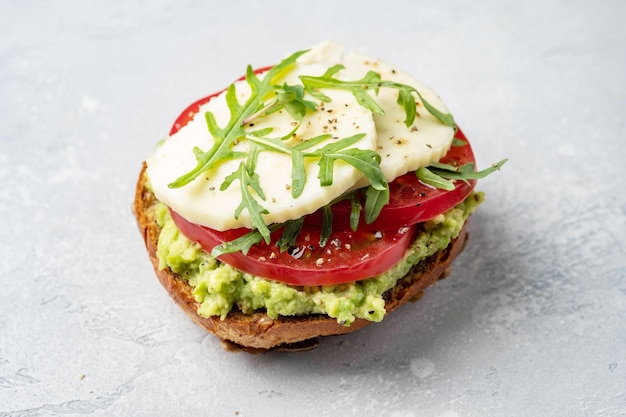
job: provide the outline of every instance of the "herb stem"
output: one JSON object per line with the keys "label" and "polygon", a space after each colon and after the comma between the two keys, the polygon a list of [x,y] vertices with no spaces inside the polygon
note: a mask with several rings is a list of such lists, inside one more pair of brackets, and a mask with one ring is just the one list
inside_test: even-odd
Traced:
{"label": "herb stem", "polygon": [[271,101],[258,111],[249,116],[241,122],[241,126],[244,126],[250,123],[256,119],[262,116],[271,109],[278,104],[278,101],[279,100],[275,99]]}

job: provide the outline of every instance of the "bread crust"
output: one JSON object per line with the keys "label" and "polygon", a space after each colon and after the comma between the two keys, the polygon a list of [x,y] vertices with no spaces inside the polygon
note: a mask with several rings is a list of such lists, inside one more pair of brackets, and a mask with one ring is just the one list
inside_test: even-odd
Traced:
{"label": "bread crust", "polygon": [[[144,161],[137,183],[132,209],[155,272],[162,285],[173,299],[194,322],[223,340],[227,348],[240,348],[250,352],[259,352],[271,350],[305,350],[316,347],[318,337],[344,334],[358,330],[372,322],[364,319],[357,319],[349,326],[340,325],[334,318],[320,314],[302,316],[271,318],[261,311],[250,314],[245,314],[237,310],[229,313],[223,320],[218,317],[202,317],[197,314],[199,303],[195,301],[191,288],[183,279],[168,268],[163,270],[158,269],[157,246],[160,229],[153,217],[151,208],[157,203],[155,196],[146,187],[144,174],[146,165]],[[388,314],[409,301],[417,300],[422,294],[423,290],[449,274],[451,263],[462,250],[467,240],[467,221],[460,233],[447,248],[438,252],[412,268],[404,279],[395,287],[385,294],[385,308]]]}

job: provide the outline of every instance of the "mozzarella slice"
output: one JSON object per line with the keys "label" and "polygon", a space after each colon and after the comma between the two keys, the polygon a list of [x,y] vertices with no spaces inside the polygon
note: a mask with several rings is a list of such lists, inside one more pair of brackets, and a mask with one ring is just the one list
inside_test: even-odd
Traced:
{"label": "mozzarella slice", "polygon": [[[149,177],[156,197],[191,222],[219,230],[225,230],[242,227],[252,228],[251,214],[245,209],[237,219],[234,214],[242,199],[240,183],[236,180],[225,190],[219,190],[225,178],[238,168],[243,159],[228,159],[198,177],[190,183],[179,188],[169,188],[168,185],[180,176],[192,170],[197,164],[192,148],[197,147],[205,151],[211,148],[214,141],[207,128],[204,115],[207,110],[213,112],[219,126],[225,126],[230,116],[224,93],[203,106],[191,122],[163,143],[147,161]],[[363,175],[359,170],[339,160],[335,162],[332,186],[320,187],[318,178],[319,169],[316,158],[308,158],[305,162],[307,180],[301,195],[293,199],[291,187],[292,162],[290,155],[267,151],[259,153],[255,171],[259,177],[259,183],[265,195],[265,201],[253,192],[259,204],[270,213],[263,215],[266,224],[280,223],[309,214],[336,198],[352,187]],[[309,113],[304,119],[295,137],[285,142],[289,145],[324,134],[331,134],[330,138],[311,149],[319,148],[333,141],[360,133],[365,135],[353,147],[372,150],[376,149],[376,131],[371,113],[360,106],[349,92],[331,91],[332,102],[323,104],[324,111]],[[294,119],[283,110],[265,117],[257,119],[249,129],[274,128],[268,137],[277,138],[287,135],[294,127]],[[247,82],[237,82],[236,86],[239,102],[243,103],[251,95]],[[233,148],[244,153],[249,149],[249,143],[243,140]],[[312,68],[313,73],[320,74],[319,69]],[[301,66],[304,71],[309,67]]]}
{"label": "mozzarella slice", "polygon": [[[446,154],[451,145],[454,134],[454,128],[444,125],[428,112],[416,96],[417,113],[414,123],[408,128],[405,123],[405,113],[402,107],[397,104],[398,91],[388,88],[381,88],[377,96],[372,90],[371,94],[384,111],[383,115],[374,114],[377,133],[377,151],[381,156],[381,168],[385,174],[387,181],[391,181],[399,176],[437,161]],[[346,69],[340,72],[340,77],[346,80],[359,80],[370,70],[379,73],[382,80],[394,81],[414,87],[432,106],[445,113],[449,112],[444,104],[434,91],[407,74],[380,60],[374,59],[351,51],[346,55],[342,62]],[[362,181],[358,186],[363,186],[368,184]]]}

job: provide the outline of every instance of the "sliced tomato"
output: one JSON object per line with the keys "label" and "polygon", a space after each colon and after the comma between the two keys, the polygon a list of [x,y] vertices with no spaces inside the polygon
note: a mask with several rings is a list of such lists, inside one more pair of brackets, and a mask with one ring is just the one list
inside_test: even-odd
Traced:
{"label": "sliced tomato", "polygon": [[[187,107],[178,117],[173,124],[170,130],[170,135],[174,134],[181,128],[191,121],[198,112],[200,107],[208,102],[213,98],[225,91],[226,90],[222,90],[215,93],[200,99],[194,102]],[[253,71],[257,74],[267,71],[272,67],[270,66],[266,67],[260,68]],[[245,75],[236,80],[239,81],[245,79]]]}
{"label": "sliced tomato", "polygon": [[[323,248],[319,245],[321,232],[319,227],[304,227],[293,245],[282,253],[276,243],[282,234],[282,229],[271,234],[271,241],[268,245],[263,241],[251,247],[247,255],[238,252],[221,255],[220,260],[236,268],[254,275],[283,282],[292,285],[305,286],[337,284],[355,281],[378,275],[388,270],[401,259],[413,237],[415,228],[407,227],[393,231],[379,231],[375,232],[343,230],[334,231]],[[210,253],[214,247],[224,242],[231,241],[248,233],[248,229],[235,229],[222,232],[189,222],[172,210],[172,217],[179,230],[189,239],[200,244],[204,250]]]}
{"label": "sliced tomato", "polygon": [[[358,227],[370,230],[393,230],[405,226],[427,221],[455,206],[465,199],[475,187],[476,180],[471,180],[467,182],[456,180],[455,189],[450,191],[434,188],[419,181],[415,173],[411,172],[397,178],[389,184],[390,190],[390,201],[382,210],[377,219],[369,225],[366,224],[362,212]],[[460,140],[458,145],[454,144],[440,162],[458,166],[476,162],[471,146],[461,130],[457,130],[455,138]],[[350,201],[344,200],[332,205],[333,219],[333,229],[350,229]],[[322,225],[322,212],[317,212],[307,217],[307,222],[314,225]],[[364,206],[364,199],[360,202]]]}

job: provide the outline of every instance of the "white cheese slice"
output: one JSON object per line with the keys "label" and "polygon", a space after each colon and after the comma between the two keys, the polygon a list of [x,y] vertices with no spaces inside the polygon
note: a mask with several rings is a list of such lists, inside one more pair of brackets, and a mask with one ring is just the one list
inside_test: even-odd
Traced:
{"label": "white cheese slice", "polygon": [[[417,96],[417,113],[414,123],[408,128],[405,123],[406,116],[402,107],[397,104],[398,93],[395,89],[381,88],[377,96],[372,90],[371,94],[384,111],[383,115],[374,114],[377,133],[377,151],[381,156],[381,168],[385,174],[387,181],[391,181],[399,176],[437,161],[446,154],[451,145],[454,134],[454,128],[444,125],[428,112]],[[378,72],[383,80],[393,81],[412,86],[432,105],[443,113],[449,112],[444,104],[434,91],[421,83],[406,73],[380,60],[371,58],[351,51],[343,58],[342,63],[346,68],[340,72],[339,77],[348,80],[359,80],[370,70]],[[368,184],[362,181],[358,186],[363,186]]]}
{"label": "white cheese slice", "polygon": [[[234,214],[242,199],[239,181],[234,181],[227,190],[220,191],[220,187],[227,176],[238,169],[242,159],[229,159],[201,175],[190,183],[179,188],[168,187],[176,178],[192,170],[197,164],[192,148],[197,147],[205,151],[211,147],[214,141],[207,128],[204,115],[208,111],[213,112],[219,126],[225,126],[230,116],[223,93],[203,106],[191,122],[164,142],[147,161],[149,177],[156,197],[191,222],[219,230],[224,230],[241,227],[252,228],[251,214],[244,210],[236,220]],[[317,178],[319,170],[316,158],[307,158],[306,163],[307,180],[301,195],[293,199],[291,188],[292,163],[289,155],[275,152],[263,151],[259,155],[255,171],[266,199],[256,199],[269,213],[263,216],[266,224],[280,223],[309,214],[336,198],[352,187],[364,174],[342,161],[335,161],[332,185],[321,187]],[[376,131],[371,113],[359,105],[350,93],[339,91],[329,91],[332,102],[323,104],[324,110],[307,114],[295,138],[285,142],[289,144],[328,133],[332,137],[313,148],[318,148],[338,139],[362,133],[364,137],[350,147],[376,150]],[[293,128],[294,119],[283,110],[256,120],[252,129],[275,128],[269,137],[277,138],[287,135]],[[251,95],[247,82],[236,82],[238,101],[242,103]],[[246,152],[249,144],[243,139],[234,150]],[[314,68],[313,73],[322,73]],[[300,66],[306,71],[307,66]]]}

